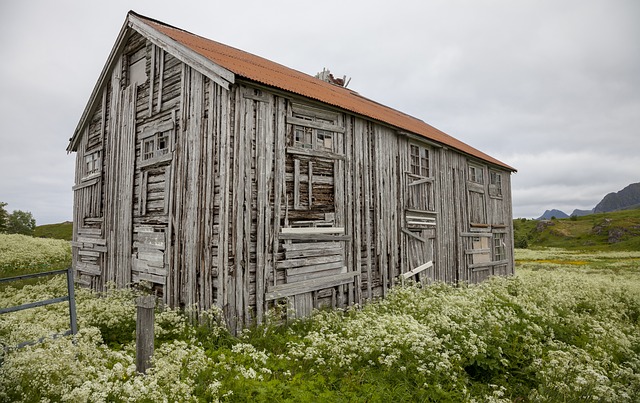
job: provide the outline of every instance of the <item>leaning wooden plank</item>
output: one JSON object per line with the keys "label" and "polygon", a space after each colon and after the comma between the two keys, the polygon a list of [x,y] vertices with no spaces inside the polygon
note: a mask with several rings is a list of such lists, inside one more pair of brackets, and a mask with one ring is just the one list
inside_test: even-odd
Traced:
{"label": "leaning wooden plank", "polygon": [[344,260],[343,255],[331,255],[329,256],[323,256],[306,258],[296,259],[292,259],[278,262],[277,265],[278,268],[287,268],[307,266],[311,266],[317,264],[327,263]]}
{"label": "leaning wooden plank", "polygon": [[402,228],[401,231],[407,235],[421,242],[426,243],[427,241],[426,239],[420,236],[415,233],[404,228]]}
{"label": "leaning wooden plank", "polygon": [[324,278],[309,280],[288,284],[283,284],[267,287],[267,292],[265,296],[265,300],[271,300],[281,298],[325,288],[333,287],[353,281],[354,276],[360,275],[358,272],[349,272],[346,273]]}
{"label": "leaning wooden plank", "polygon": [[292,275],[294,274],[289,274],[289,271],[287,271],[287,283],[291,284],[292,283],[314,279],[321,278],[329,277],[335,275],[347,272],[347,270],[341,261],[341,266],[333,269],[320,271],[315,271],[307,273]]}
{"label": "leaning wooden plank", "polygon": [[433,267],[433,263],[432,261],[428,261],[428,262],[424,264],[419,266],[408,272],[402,274],[400,275],[406,279],[407,279],[427,269],[428,268]]}

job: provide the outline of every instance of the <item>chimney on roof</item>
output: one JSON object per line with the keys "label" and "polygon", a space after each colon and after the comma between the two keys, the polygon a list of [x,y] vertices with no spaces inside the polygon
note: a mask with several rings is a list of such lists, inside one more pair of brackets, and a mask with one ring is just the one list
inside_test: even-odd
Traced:
{"label": "chimney on roof", "polygon": [[347,87],[350,81],[350,77],[347,81],[346,75],[341,78],[335,78],[329,69],[323,68],[322,72],[316,74],[315,77],[321,80],[337,86],[343,87]]}

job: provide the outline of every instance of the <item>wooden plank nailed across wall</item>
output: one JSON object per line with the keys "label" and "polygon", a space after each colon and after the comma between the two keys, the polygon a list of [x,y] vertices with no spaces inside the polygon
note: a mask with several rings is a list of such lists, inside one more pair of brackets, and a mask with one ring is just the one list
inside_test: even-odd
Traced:
{"label": "wooden plank nailed across wall", "polygon": [[360,274],[357,272],[348,272],[342,274],[297,282],[267,287],[267,291],[265,297],[266,300],[271,300],[305,293],[317,290],[336,286],[352,282],[355,276]]}
{"label": "wooden plank nailed across wall", "polygon": [[405,279],[407,279],[417,274],[418,274],[427,269],[433,267],[433,263],[434,262],[430,261],[428,262],[415,268],[408,272],[407,272],[400,275]]}

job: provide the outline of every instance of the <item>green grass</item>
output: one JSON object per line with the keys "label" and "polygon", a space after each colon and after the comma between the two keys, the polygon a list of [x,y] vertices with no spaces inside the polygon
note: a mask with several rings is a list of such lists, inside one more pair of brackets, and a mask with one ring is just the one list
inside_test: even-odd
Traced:
{"label": "green grass", "polygon": [[72,241],[73,226],[72,222],[67,222],[62,223],[41,225],[36,227],[34,234],[35,237],[42,238],[46,238],[61,239],[69,241]]}
{"label": "green grass", "polygon": [[545,222],[523,219],[514,219],[514,237],[516,247],[550,247],[591,251],[605,250],[626,251],[640,251],[640,209],[633,209],[614,212],[588,215],[580,217],[550,220]]}

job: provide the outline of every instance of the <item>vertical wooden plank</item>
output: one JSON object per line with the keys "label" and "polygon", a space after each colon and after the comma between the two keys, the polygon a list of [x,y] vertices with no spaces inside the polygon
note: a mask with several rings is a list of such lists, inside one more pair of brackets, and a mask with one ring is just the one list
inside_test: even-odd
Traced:
{"label": "vertical wooden plank", "polygon": [[365,131],[363,138],[363,142],[366,146],[362,148],[365,150],[365,165],[363,169],[363,173],[365,178],[365,203],[364,208],[367,258],[366,259],[368,281],[367,288],[367,299],[373,299],[373,291],[372,284],[373,280],[372,259],[372,254],[374,254],[373,236],[372,235],[373,225],[371,211],[374,192],[372,177],[374,168],[371,159],[371,152],[373,148],[373,135],[370,122],[366,122],[364,127]]}
{"label": "vertical wooden plank", "polygon": [[[352,235],[352,242],[345,247],[345,261],[348,268],[353,271],[360,271],[360,266],[355,264],[354,253],[354,246],[359,244],[359,238],[356,240],[357,235],[354,226],[354,208],[355,204],[354,199],[356,192],[353,184],[355,173],[354,167],[355,151],[353,148],[353,121],[351,115],[345,115],[344,124],[345,129],[344,140],[344,154],[353,157],[347,158],[345,164],[345,232]],[[360,303],[360,276],[355,276],[354,281],[348,285],[348,304]]]}
{"label": "vertical wooden plank", "polygon": [[230,325],[233,331],[237,331],[243,327],[243,320],[242,316],[243,310],[243,276],[244,264],[243,260],[244,256],[244,201],[245,197],[244,192],[245,169],[244,146],[245,138],[244,121],[245,110],[241,95],[238,88],[234,89],[235,119],[235,127],[233,139],[234,146],[233,173],[233,211],[232,216],[233,222],[232,235],[234,264],[232,280],[232,289],[229,291],[234,294],[234,303],[233,310],[229,312]]}
{"label": "vertical wooden plank", "polygon": [[301,208],[300,193],[300,159],[294,159],[294,170],[293,177],[294,187],[293,191],[294,195],[293,194],[294,200],[294,209],[298,209]]}
{"label": "vertical wooden plank", "polygon": [[149,86],[148,109],[148,116],[152,116],[153,112],[154,86],[156,67],[156,58],[157,48],[155,44],[151,44],[151,55],[149,81]]}
{"label": "vertical wooden plank", "polygon": [[158,49],[159,66],[158,71],[159,69],[158,89],[156,107],[156,112],[160,112],[162,108],[162,99],[164,83],[164,66],[165,54],[163,49],[159,48]]}
{"label": "vertical wooden plank", "polygon": [[216,86],[217,97],[219,108],[220,142],[219,163],[218,161],[219,171],[217,177],[220,178],[219,194],[220,200],[220,211],[219,215],[220,219],[218,245],[218,265],[219,275],[217,297],[219,307],[226,307],[228,303],[228,297],[229,289],[227,286],[229,280],[228,271],[229,229],[228,221],[229,223],[230,203],[229,195],[230,189],[230,167],[229,163],[230,157],[230,138],[231,132],[228,118],[230,109],[229,106],[230,99],[229,92],[221,87]]}
{"label": "vertical wooden plank", "polygon": [[313,164],[312,160],[309,160],[308,163],[308,194],[308,209],[311,210],[312,208],[313,192],[312,194],[313,184]]}
{"label": "vertical wooden plank", "polygon": [[243,153],[244,158],[241,162],[245,170],[244,187],[244,201],[243,221],[244,229],[242,235],[242,240],[244,244],[243,251],[243,264],[242,299],[242,320],[241,329],[249,324],[251,319],[250,304],[249,300],[250,296],[251,268],[251,236],[252,238],[251,228],[253,212],[252,201],[253,196],[251,187],[253,179],[252,165],[255,161],[253,153],[252,143],[255,138],[255,122],[254,113],[256,101],[249,99],[243,100],[241,96],[241,101],[245,106],[244,123],[245,121],[245,131],[242,136],[246,139],[243,143],[244,148]]}
{"label": "vertical wooden plank", "polygon": [[265,261],[262,268],[263,272],[261,301],[263,307],[261,318],[268,309],[267,303],[264,299],[264,294],[268,277],[268,273],[275,261],[275,252],[272,247],[274,241],[275,235],[272,230],[273,205],[271,201],[275,190],[274,177],[274,143],[276,134],[275,119],[275,101],[273,96],[271,96],[268,103],[265,104],[264,120],[265,161],[266,183],[265,208],[264,226],[265,228],[265,242],[264,246],[265,254]]}
{"label": "vertical wooden plank", "polygon": [[[285,159],[286,131],[286,124],[285,122],[286,112],[285,98],[277,97],[275,108],[275,119],[274,156],[274,201],[273,206],[274,210],[273,227],[273,255],[277,254],[279,247],[279,236],[281,224],[282,203],[287,201],[281,196],[285,194],[285,168],[284,163]],[[276,267],[276,260],[274,257],[271,269],[273,286],[277,284]]]}

